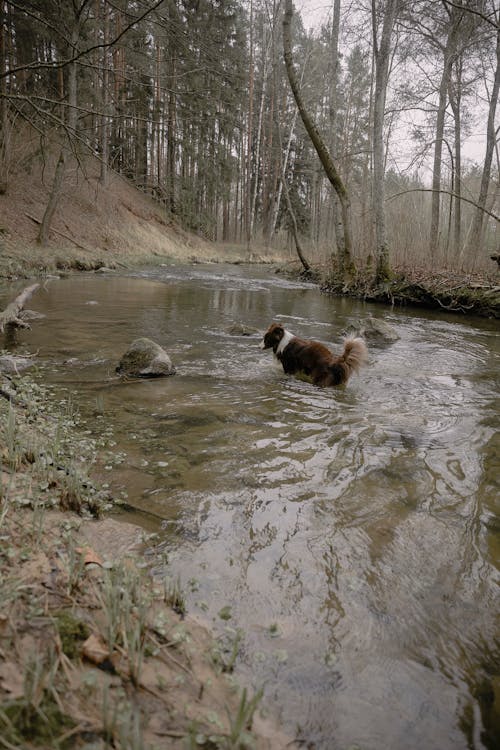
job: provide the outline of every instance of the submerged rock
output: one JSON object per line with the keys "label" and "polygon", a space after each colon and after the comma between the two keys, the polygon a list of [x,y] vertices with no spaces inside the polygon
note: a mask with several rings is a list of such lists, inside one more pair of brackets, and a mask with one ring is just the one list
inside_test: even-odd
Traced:
{"label": "submerged rock", "polygon": [[156,377],[167,376],[175,374],[175,369],[169,356],[164,349],[153,341],[147,338],[138,338],[132,342],[116,369],[116,372],[122,375],[127,375],[131,377]]}
{"label": "submerged rock", "polygon": [[22,371],[34,365],[35,361],[31,357],[26,357],[10,355],[2,355],[0,358],[0,372],[8,374],[18,374]]}
{"label": "submerged rock", "polygon": [[347,327],[344,332],[344,336],[360,336],[375,343],[392,343],[399,340],[400,337],[392,326],[391,326],[383,320],[370,317],[366,321],[356,320]]}
{"label": "submerged rock", "polygon": [[259,329],[239,322],[234,322],[226,328],[226,332],[231,335],[236,336],[251,336],[259,333]]}

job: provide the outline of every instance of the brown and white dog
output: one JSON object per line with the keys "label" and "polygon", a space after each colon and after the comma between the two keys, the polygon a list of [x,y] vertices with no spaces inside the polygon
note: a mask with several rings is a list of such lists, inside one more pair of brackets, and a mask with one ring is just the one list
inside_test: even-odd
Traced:
{"label": "brown and white dog", "polygon": [[343,353],[339,356],[334,356],[326,346],[316,341],[302,339],[293,335],[278,323],[272,323],[265,334],[260,349],[272,349],[275,355],[282,365],[285,373],[305,377],[314,384],[322,387],[342,385],[346,383],[352,373],[357,371],[367,360],[367,348],[362,338],[349,338],[345,340]]}

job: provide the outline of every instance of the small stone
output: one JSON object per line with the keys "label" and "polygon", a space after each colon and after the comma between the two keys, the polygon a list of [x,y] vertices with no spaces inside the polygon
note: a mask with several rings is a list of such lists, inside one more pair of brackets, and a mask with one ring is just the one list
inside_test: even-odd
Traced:
{"label": "small stone", "polygon": [[378,343],[393,343],[401,338],[395,330],[395,329],[383,320],[369,317],[366,321],[357,320],[350,324],[343,333],[345,337],[360,336],[371,342]]}
{"label": "small stone", "polygon": [[251,336],[259,333],[259,329],[251,326],[246,325],[242,323],[234,322],[226,328],[226,332],[231,335],[236,336]]}

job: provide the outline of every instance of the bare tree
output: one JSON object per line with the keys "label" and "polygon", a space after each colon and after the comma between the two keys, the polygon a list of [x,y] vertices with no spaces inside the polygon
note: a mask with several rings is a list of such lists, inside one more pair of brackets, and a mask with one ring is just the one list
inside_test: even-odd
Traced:
{"label": "bare tree", "polygon": [[109,153],[109,129],[108,122],[109,92],[109,68],[110,64],[109,57],[109,47],[107,46],[109,42],[109,17],[110,13],[107,4],[107,0],[102,0],[103,41],[104,45],[102,52],[102,82],[101,95],[102,101],[101,103],[102,109],[100,129],[100,145],[101,155],[100,180],[103,185],[106,185],[107,181]]}
{"label": "bare tree", "polygon": [[[331,34],[331,77],[329,83],[329,109],[330,131],[330,147],[332,155],[337,153],[338,111],[338,103],[337,99],[338,95],[340,64],[339,40],[341,9],[341,0],[334,0],[333,8]],[[333,219],[337,248],[342,245],[343,226],[341,204],[336,190],[332,190],[332,205]]]}
{"label": "bare tree", "polygon": [[63,185],[67,162],[71,149],[72,138],[76,136],[78,115],[77,104],[77,70],[78,48],[84,11],[91,0],[81,0],[80,4],[74,3],[69,4],[68,10],[72,15],[70,22],[70,31],[69,54],[71,61],[68,65],[67,86],[67,97],[68,105],[67,112],[66,133],[59,154],[49,199],[42,219],[38,236],[38,242],[44,246],[48,241],[51,223],[59,201]]}
{"label": "bare tree", "polygon": [[464,16],[463,12],[460,8],[453,6],[449,8],[445,6],[448,17],[447,23],[446,40],[442,46],[443,62],[439,91],[439,97],[436,118],[433,169],[431,219],[429,243],[429,247],[431,258],[436,254],[439,243],[439,234],[441,199],[440,193],[442,176],[442,156],[444,140],[444,136],[446,109],[451,82],[453,66],[456,60],[460,26]]}
{"label": "bare tree", "polygon": [[488,115],[486,148],[478,200],[477,198],[478,207],[475,213],[470,235],[469,244],[474,253],[478,253],[481,249],[482,241],[482,231],[484,216],[491,178],[492,161],[497,141],[497,136],[498,132],[495,127],[495,117],[497,104],[500,91],[500,12],[497,7],[496,14],[496,19],[497,23],[496,32],[496,60],[495,75],[492,89],[490,95]]}
{"label": "bare tree", "polygon": [[[453,114],[454,122],[454,158],[452,162],[452,178],[451,185],[452,191],[456,197],[450,205],[454,206],[453,216],[454,218],[453,241],[455,250],[455,255],[459,255],[461,248],[462,240],[461,236],[462,214],[461,196],[462,186],[462,151],[461,147],[462,129],[462,102],[463,80],[463,69],[464,65],[463,54],[458,54],[454,67],[455,73],[454,80],[450,81],[448,95]],[[450,239],[450,231],[448,237],[448,243]]]}
{"label": "bare tree", "polygon": [[316,151],[327,176],[338,196],[341,208],[343,234],[339,233],[339,239],[340,244],[338,248],[339,272],[342,279],[351,276],[353,271],[352,250],[351,205],[349,194],[337,169],[330,153],[303,101],[293,60],[291,32],[291,25],[293,14],[292,0],[285,0],[285,10],[283,20],[283,37],[284,59],[290,86],[305,128]]}
{"label": "bare tree", "polygon": [[372,24],[373,50],[375,66],[375,87],[373,109],[373,199],[376,241],[376,282],[386,281],[390,274],[389,249],[386,226],[385,205],[385,164],[384,127],[385,107],[391,52],[391,39],[396,18],[401,5],[401,0],[389,0],[385,3],[380,40],[378,38],[378,14],[375,0],[372,0]]}
{"label": "bare tree", "polygon": [[251,209],[252,203],[251,193],[252,163],[253,114],[254,98],[254,50],[253,21],[254,13],[253,0],[250,0],[250,34],[249,45],[250,51],[249,62],[248,85],[248,104],[247,127],[246,173],[245,192],[245,222],[247,245],[247,250],[250,251],[252,236],[251,237],[252,227]]}

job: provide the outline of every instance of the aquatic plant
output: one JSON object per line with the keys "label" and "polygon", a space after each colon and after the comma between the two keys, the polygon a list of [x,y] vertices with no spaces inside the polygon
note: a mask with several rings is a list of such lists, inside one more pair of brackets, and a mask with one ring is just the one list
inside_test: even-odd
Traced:
{"label": "aquatic plant", "polygon": [[263,695],[263,689],[260,690],[249,700],[246,688],[242,690],[242,693],[238,708],[234,716],[226,709],[229,721],[230,729],[227,746],[228,750],[240,750],[253,747],[253,738],[248,733],[251,728],[254,714]]}

